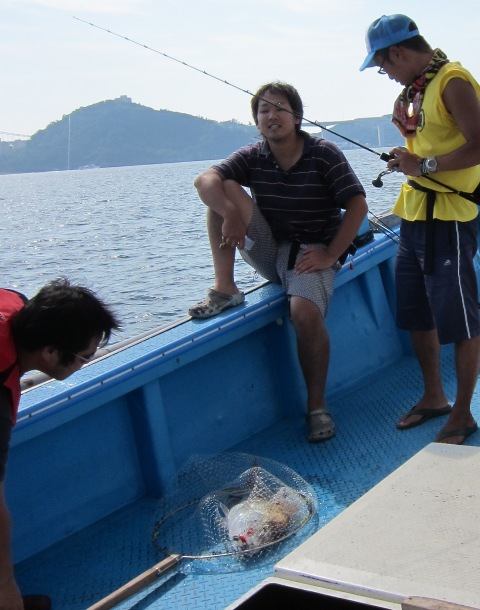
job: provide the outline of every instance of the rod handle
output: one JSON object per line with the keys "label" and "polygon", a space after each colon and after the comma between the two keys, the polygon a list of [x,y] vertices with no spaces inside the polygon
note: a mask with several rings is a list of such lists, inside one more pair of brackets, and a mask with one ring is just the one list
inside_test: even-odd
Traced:
{"label": "rod handle", "polygon": [[147,570],[124,585],[104,598],[88,608],[87,610],[108,610],[112,608],[120,602],[130,597],[152,583],[177,565],[183,556],[176,554],[171,555]]}
{"label": "rod handle", "polygon": [[380,154],[380,159],[386,162],[387,162],[394,158],[394,156],[390,155],[387,153],[384,152]]}

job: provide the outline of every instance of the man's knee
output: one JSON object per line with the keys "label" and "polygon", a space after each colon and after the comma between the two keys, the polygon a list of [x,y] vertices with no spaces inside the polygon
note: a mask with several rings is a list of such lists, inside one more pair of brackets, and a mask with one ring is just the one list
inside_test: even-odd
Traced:
{"label": "man's knee", "polygon": [[290,310],[292,322],[298,333],[299,332],[308,332],[315,328],[319,328],[323,330],[325,328],[323,316],[319,308],[314,302],[304,298],[303,297],[293,296],[290,301]]}

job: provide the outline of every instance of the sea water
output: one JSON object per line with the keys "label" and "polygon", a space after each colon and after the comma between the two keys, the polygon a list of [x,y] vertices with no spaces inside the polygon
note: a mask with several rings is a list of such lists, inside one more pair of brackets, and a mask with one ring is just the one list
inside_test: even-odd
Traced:
{"label": "sea water", "polygon": [[[88,286],[114,308],[122,323],[122,332],[114,337],[114,341],[125,340],[173,322],[186,316],[188,307],[203,298],[214,277],[205,225],[205,207],[199,199],[193,181],[197,175],[211,166],[214,160],[155,165],[7,175],[0,176],[0,200],[2,208],[1,243],[3,270],[0,286],[16,289],[31,297],[48,281],[61,276]],[[370,209],[376,214],[391,209],[403,177],[399,175],[385,176],[383,189],[372,187],[372,181],[386,166],[376,155],[363,150],[352,150],[345,153],[366,190]],[[264,281],[237,255],[235,273],[238,286],[244,290]]]}

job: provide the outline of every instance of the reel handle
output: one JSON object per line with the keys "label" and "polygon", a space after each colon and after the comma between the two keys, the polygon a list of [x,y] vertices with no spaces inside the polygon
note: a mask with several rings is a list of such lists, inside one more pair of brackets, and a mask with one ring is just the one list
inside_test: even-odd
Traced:
{"label": "reel handle", "polygon": [[390,173],[394,173],[398,170],[395,168],[391,168],[380,172],[380,173],[377,177],[377,178],[372,181],[372,185],[378,188],[383,186],[383,182],[381,178],[385,175],[392,174]]}

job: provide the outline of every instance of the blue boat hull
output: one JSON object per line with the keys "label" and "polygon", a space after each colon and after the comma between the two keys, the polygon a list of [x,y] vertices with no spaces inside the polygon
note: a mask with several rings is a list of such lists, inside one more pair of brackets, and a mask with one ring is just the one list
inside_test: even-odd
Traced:
{"label": "blue boat hull", "polygon": [[[408,433],[396,430],[394,423],[421,393],[421,380],[406,336],[395,327],[393,269],[396,243],[378,234],[339,273],[327,320],[333,346],[326,395],[337,426],[336,438],[314,446],[305,441],[305,390],[297,360],[295,337],[289,318],[286,298],[280,287],[268,283],[248,293],[245,304],[207,321],[184,320],[168,329],[90,364],[64,382],[48,382],[23,393],[18,423],[13,434],[7,481],[7,499],[14,520],[13,545],[18,581],[24,593],[43,591],[52,597],[55,608],[84,609],[159,561],[150,539],[156,505],[173,477],[191,455],[238,451],[274,459],[297,471],[316,488],[320,501],[319,528],[433,439],[442,422],[436,420]],[[224,608],[272,572],[272,562],[231,573],[198,574],[188,562],[119,608],[128,608],[135,600],[141,608]],[[454,397],[453,353],[449,347],[443,353],[447,394]]]}

